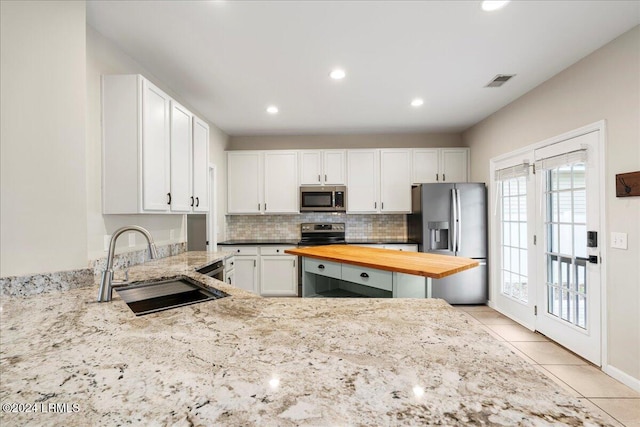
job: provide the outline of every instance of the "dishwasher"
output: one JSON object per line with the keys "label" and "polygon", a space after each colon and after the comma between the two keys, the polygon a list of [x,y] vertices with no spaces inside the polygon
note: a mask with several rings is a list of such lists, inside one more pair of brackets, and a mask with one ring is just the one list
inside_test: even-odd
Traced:
{"label": "dishwasher", "polygon": [[223,260],[215,262],[211,264],[196,270],[196,272],[209,276],[220,281],[224,281],[224,265]]}

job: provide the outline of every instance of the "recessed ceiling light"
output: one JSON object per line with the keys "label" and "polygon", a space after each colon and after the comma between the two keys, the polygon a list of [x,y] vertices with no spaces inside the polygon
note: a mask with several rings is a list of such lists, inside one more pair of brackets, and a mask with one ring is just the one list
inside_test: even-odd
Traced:
{"label": "recessed ceiling light", "polygon": [[422,106],[424,103],[423,99],[419,98],[416,98],[411,101],[411,106],[416,107]]}
{"label": "recessed ceiling light", "polygon": [[330,76],[332,79],[336,80],[340,80],[344,78],[345,78],[346,74],[344,70],[340,69],[335,69],[331,71]]}
{"label": "recessed ceiling light", "polygon": [[509,2],[509,0],[495,1],[497,0],[486,0],[484,1],[483,1],[481,6],[484,11],[493,11],[501,9],[506,6]]}
{"label": "recessed ceiling light", "polygon": [[279,111],[278,107],[274,105],[271,105],[267,107],[266,111],[270,114],[277,114]]}

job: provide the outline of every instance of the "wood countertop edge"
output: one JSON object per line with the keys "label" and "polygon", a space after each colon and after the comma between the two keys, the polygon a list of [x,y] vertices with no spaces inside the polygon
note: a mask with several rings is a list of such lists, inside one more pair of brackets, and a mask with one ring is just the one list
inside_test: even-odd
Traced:
{"label": "wood countertop edge", "polygon": [[436,279],[439,279],[479,266],[479,261],[474,260],[474,263],[463,266],[456,267],[444,273],[427,272],[422,270],[409,269],[395,266],[382,265],[371,262],[347,259],[325,255],[310,254],[298,252],[297,248],[290,250],[284,250],[287,254],[335,262],[345,264],[371,268],[386,271],[403,273]]}

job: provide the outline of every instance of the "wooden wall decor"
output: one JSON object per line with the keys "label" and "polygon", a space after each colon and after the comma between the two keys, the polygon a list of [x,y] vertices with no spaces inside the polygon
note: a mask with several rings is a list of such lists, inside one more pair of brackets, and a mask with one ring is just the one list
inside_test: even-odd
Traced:
{"label": "wooden wall decor", "polygon": [[616,175],[616,196],[619,197],[640,196],[640,171],[636,171],[638,172],[634,172],[619,174]]}

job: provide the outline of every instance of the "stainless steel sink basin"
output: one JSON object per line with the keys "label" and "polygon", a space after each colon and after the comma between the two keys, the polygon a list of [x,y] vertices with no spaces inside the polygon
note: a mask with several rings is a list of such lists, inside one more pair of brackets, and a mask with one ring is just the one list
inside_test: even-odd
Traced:
{"label": "stainless steel sink basin", "polygon": [[115,289],[122,299],[137,316],[202,302],[218,299],[229,295],[217,289],[204,287],[188,277],[180,277],[158,281],[133,284],[121,287]]}

